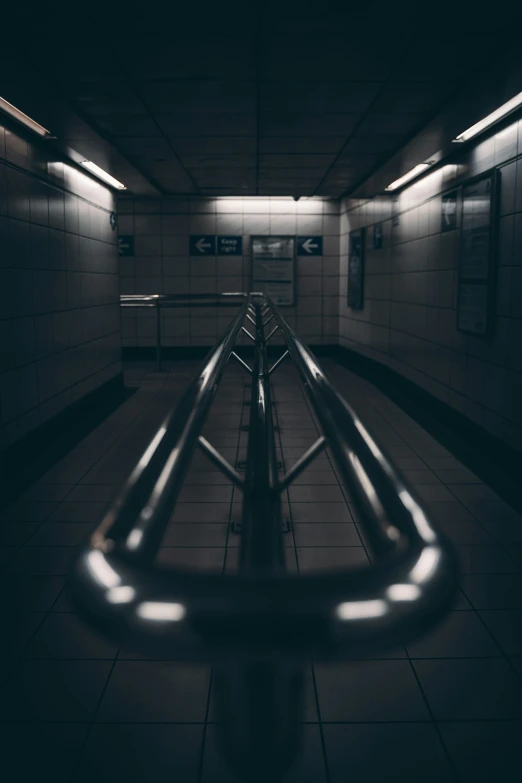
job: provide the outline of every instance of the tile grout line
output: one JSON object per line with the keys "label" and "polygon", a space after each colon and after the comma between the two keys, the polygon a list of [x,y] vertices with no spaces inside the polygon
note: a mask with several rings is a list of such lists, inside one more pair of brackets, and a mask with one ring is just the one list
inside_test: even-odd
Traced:
{"label": "tile grout line", "polygon": [[[212,693],[213,671],[211,666],[205,715],[197,774],[197,783],[202,783],[203,779],[204,769],[205,753],[210,710],[212,701]],[[226,531],[224,558],[222,568],[222,576],[226,573],[227,562],[229,549],[235,549],[235,547],[229,547],[229,538],[231,534],[231,528],[233,521],[234,496],[237,488],[232,484],[232,490],[229,511],[229,518]],[[246,387],[243,387],[243,396],[241,413],[236,448],[236,457],[233,466],[237,465],[240,451],[241,438],[243,419],[247,405],[245,407]]]}
{"label": "tile grout line", "polygon": [[[318,724],[323,762],[325,771],[325,783],[330,783],[331,778],[329,768],[326,745],[321,717],[319,698],[318,690],[316,680],[314,663],[310,660],[310,666],[314,692],[314,696],[318,719]],[[300,569],[295,532],[292,514],[292,508],[289,493],[289,488],[286,489],[288,507],[292,533],[294,554],[298,577],[300,573]],[[278,406],[274,406],[275,417],[278,428],[278,436],[282,462],[284,468],[286,468],[286,462],[283,453],[282,445],[283,441],[281,434],[281,427],[278,410]],[[304,392],[301,385],[301,394],[305,398]],[[316,427],[316,434],[318,434],[317,425]],[[273,396],[277,399],[277,393]],[[276,390],[274,383],[274,393]]]}
{"label": "tile grout line", "polygon": [[454,764],[453,760],[445,743],[441,732],[438,726],[426,695],[421,683],[413,662],[406,647],[405,648],[406,656],[412,672],[430,717],[431,724],[436,732],[445,755],[452,774],[455,781],[458,781],[460,777]]}

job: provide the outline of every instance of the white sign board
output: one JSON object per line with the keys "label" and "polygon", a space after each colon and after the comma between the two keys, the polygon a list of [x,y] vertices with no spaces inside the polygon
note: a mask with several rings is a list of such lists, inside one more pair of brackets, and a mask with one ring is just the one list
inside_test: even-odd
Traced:
{"label": "white sign board", "polygon": [[260,236],[252,238],[252,290],[266,293],[277,305],[294,305],[295,301],[295,237]]}

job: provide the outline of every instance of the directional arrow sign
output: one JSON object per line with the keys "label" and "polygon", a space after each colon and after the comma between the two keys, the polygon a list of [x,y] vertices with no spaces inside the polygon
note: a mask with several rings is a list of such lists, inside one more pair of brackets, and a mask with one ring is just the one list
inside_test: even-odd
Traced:
{"label": "directional arrow sign", "polygon": [[297,236],[297,254],[300,256],[321,256],[323,251],[323,240],[322,236]]}
{"label": "directional arrow sign", "polygon": [[216,240],[214,235],[190,235],[190,256],[215,255],[215,250]]}

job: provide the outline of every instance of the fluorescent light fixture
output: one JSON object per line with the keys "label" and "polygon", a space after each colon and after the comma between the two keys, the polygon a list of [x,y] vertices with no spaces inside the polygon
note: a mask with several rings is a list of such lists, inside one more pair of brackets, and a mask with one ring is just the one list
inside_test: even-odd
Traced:
{"label": "fluorescent light fixture", "polygon": [[407,173],[393,182],[384,189],[387,191],[392,191],[397,189],[417,176],[430,167],[431,163],[420,163]]}
{"label": "fluorescent light fixture", "polygon": [[515,110],[522,105],[522,91],[502,105],[490,114],[457,136],[454,142],[464,142],[477,135]]}
{"label": "fluorescent light fixture", "polygon": [[80,162],[80,166],[81,165],[92,173],[100,179],[115,188],[121,190],[125,190],[126,186],[113,177],[101,168],[91,161],[85,160]]}
{"label": "fluorescent light fixture", "polygon": [[41,136],[44,137],[51,137],[51,133],[46,129],[19,109],[14,106],[4,99],[0,97],[0,109],[11,116],[18,121]]}

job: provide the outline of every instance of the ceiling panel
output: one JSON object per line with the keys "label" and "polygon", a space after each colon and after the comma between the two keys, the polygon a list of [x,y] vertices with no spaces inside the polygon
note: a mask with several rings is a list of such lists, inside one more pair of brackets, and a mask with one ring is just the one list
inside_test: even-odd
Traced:
{"label": "ceiling panel", "polygon": [[378,94],[382,84],[378,82],[361,83],[346,81],[328,81],[324,80],[292,81],[266,81],[260,83],[260,111],[270,113],[289,112],[326,113],[359,113],[364,112],[371,106],[372,102]]}
{"label": "ceiling panel", "polygon": [[366,116],[358,127],[358,131],[360,135],[377,135],[375,136],[397,134],[406,135],[421,123],[424,118],[424,114],[400,113],[389,113],[383,114],[371,112]]}
{"label": "ceiling panel", "polygon": [[276,136],[285,135],[292,136],[297,135],[312,136],[316,134],[321,136],[328,135],[346,135],[352,132],[361,118],[361,115],[353,114],[330,114],[326,116],[311,114],[284,113],[286,114],[278,114],[260,115],[260,132],[262,136]]}
{"label": "ceiling panel", "polygon": [[257,141],[255,136],[246,137],[236,136],[194,136],[188,136],[170,137],[169,141],[180,155],[225,154],[241,155],[248,154],[256,154],[257,148]]}
{"label": "ceiling panel", "polygon": [[337,136],[261,136],[259,143],[259,152],[269,154],[283,154],[288,153],[311,154],[336,154],[342,148],[345,141],[345,136],[341,135]]}
{"label": "ceiling panel", "polygon": [[335,159],[335,155],[324,155],[282,154],[278,155],[274,154],[261,154],[259,157],[259,166],[262,168],[273,168],[278,169],[290,166],[294,168],[323,168],[327,167],[333,163]]}
{"label": "ceiling panel", "polygon": [[238,82],[222,80],[217,81],[199,80],[195,79],[182,81],[148,82],[138,84],[140,94],[150,110],[154,112],[175,112],[179,107],[183,107],[183,113],[252,113],[256,111],[257,91],[255,81]]}
{"label": "ceiling panel", "polygon": [[[368,0],[363,4],[306,4],[283,0],[264,0],[257,11],[253,4],[237,4],[237,13],[227,15],[227,9],[215,3],[210,16],[193,3],[175,9],[180,19],[174,30],[163,24],[161,15],[124,16],[119,31],[136,29],[136,40],[127,31],[123,37],[126,46],[53,49],[46,58],[46,76],[100,135],[141,172],[170,192],[195,191],[230,194],[250,192],[312,195],[316,192],[339,196],[366,177],[404,145],[454,95],[457,87],[491,57],[492,49],[478,36],[447,35],[426,37],[415,0],[408,0],[411,13],[405,15],[383,0]],[[64,57],[69,65],[63,73]]]}
{"label": "ceiling panel", "polygon": [[205,136],[228,136],[232,135],[245,136],[255,136],[257,129],[257,119],[255,114],[216,113],[212,114],[198,113],[186,113],[181,111],[169,113],[154,113],[156,120],[164,133],[168,136],[190,135]]}
{"label": "ceiling panel", "polygon": [[185,155],[181,156],[182,163],[189,169],[206,168],[222,168],[226,166],[230,166],[236,168],[255,168],[257,159],[255,154],[247,155],[202,154],[198,155]]}

